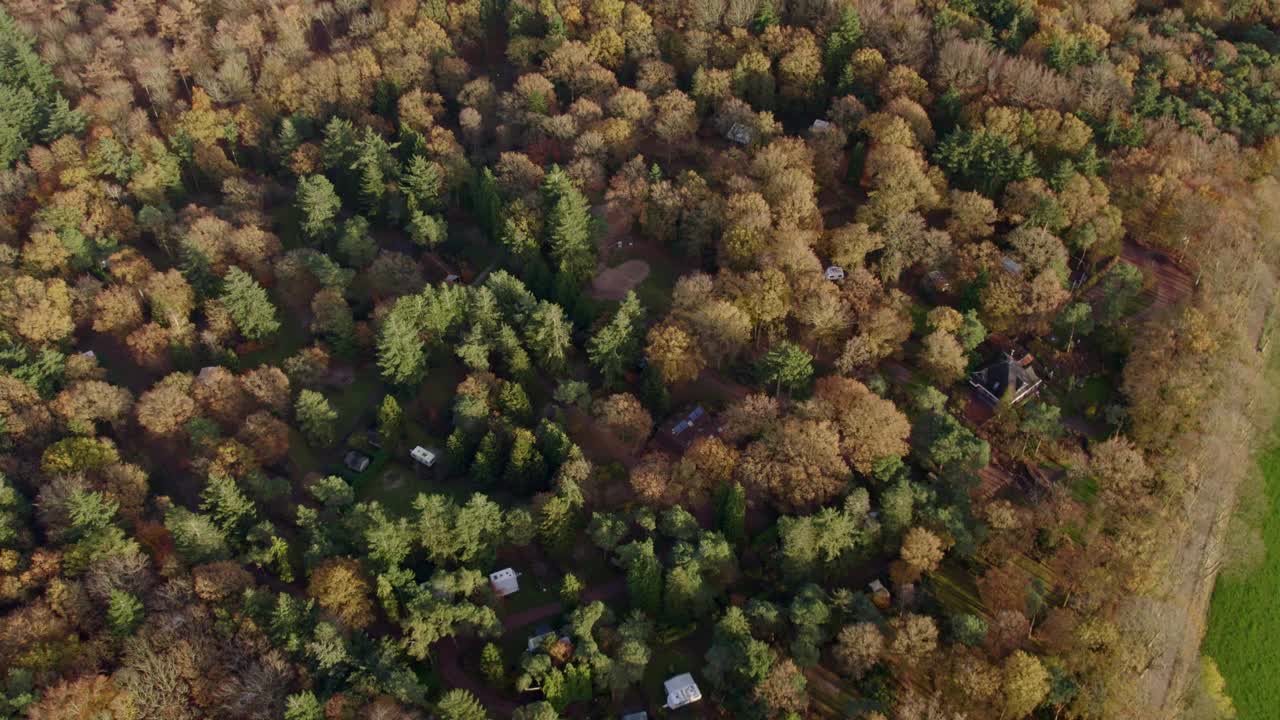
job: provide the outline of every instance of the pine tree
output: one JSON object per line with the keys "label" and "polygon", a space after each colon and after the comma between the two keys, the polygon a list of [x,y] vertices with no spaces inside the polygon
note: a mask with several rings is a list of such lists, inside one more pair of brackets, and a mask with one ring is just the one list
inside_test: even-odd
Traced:
{"label": "pine tree", "polygon": [[378,412],[378,431],[382,443],[389,451],[394,451],[400,447],[402,434],[404,429],[404,415],[400,405],[394,396],[387,394],[383,399]]}
{"label": "pine tree", "polygon": [[122,637],[131,635],[144,618],[143,604],[136,596],[122,590],[116,589],[111,591],[109,601],[107,613],[107,624],[113,634]]}
{"label": "pine tree", "polygon": [[291,117],[286,117],[281,121],[280,128],[277,134],[276,145],[281,156],[287,158],[302,144],[303,140],[298,130],[297,125]]}
{"label": "pine tree", "polygon": [[452,689],[443,695],[436,708],[438,716],[442,720],[487,720],[488,716],[480,702],[468,691],[464,689]]}
{"label": "pine tree", "polygon": [[242,492],[232,477],[219,472],[210,475],[203,491],[201,509],[208,513],[223,532],[233,537],[242,537],[245,530],[253,523],[257,516],[254,502]]}
{"label": "pine tree", "polygon": [[640,348],[641,323],[643,318],[643,309],[635,292],[629,292],[609,323],[600,329],[588,342],[587,350],[589,360],[601,373],[607,385],[614,385],[619,381],[627,368],[636,361]]}
{"label": "pine tree", "polygon": [[61,94],[54,94],[48,107],[48,118],[44,127],[39,134],[43,142],[50,142],[66,134],[73,134],[78,135],[84,132],[87,125],[87,118],[81,111],[72,109],[68,101]]}
{"label": "pine tree", "polygon": [[560,305],[542,300],[530,315],[524,330],[525,341],[530,351],[545,370],[552,373],[559,373],[564,367],[573,344],[573,327]]}
{"label": "pine tree", "polygon": [[321,447],[330,445],[334,441],[335,423],[338,415],[332,408],[328,400],[320,393],[314,390],[304,389],[299,395],[295,408],[296,415],[304,433],[312,444]]}
{"label": "pine tree", "polygon": [[358,156],[356,148],[357,142],[355,127],[351,121],[335,115],[325,126],[321,154],[323,164],[326,170],[348,169]]}
{"label": "pine tree", "polygon": [[762,0],[752,21],[752,28],[757,33],[763,33],[769,28],[779,24],[780,20],[772,0]]}
{"label": "pine tree", "polygon": [[495,644],[490,642],[485,645],[482,651],[480,661],[481,670],[491,686],[500,687],[504,684],[506,670],[500,649]]}
{"label": "pine tree", "polygon": [[236,266],[231,266],[223,278],[223,290],[220,300],[242,334],[249,340],[259,340],[275,333],[279,328],[279,323],[276,319],[276,310],[269,298],[266,291],[253,277]]}
{"label": "pine tree", "polygon": [[662,565],[653,552],[652,545],[649,544],[636,553],[627,568],[626,579],[628,590],[633,608],[643,611],[651,616],[656,616],[661,608],[663,583],[662,582]]}
{"label": "pine tree", "polygon": [[415,155],[409,161],[401,174],[400,185],[411,209],[424,212],[438,208],[442,184],[439,165],[421,156]]}
{"label": "pine tree", "polygon": [[378,339],[378,363],[384,377],[397,384],[408,385],[420,379],[426,370],[426,354],[419,324],[420,312],[422,304],[417,296],[401,297],[385,319]]}
{"label": "pine tree", "polygon": [[486,167],[476,178],[472,184],[471,193],[471,204],[473,213],[477,221],[492,241],[498,241],[498,232],[500,228],[499,219],[502,213],[502,201],[498,191],[497,181],[491,169]]}
{"label": "pine tree", "polygon": [[408,230],[411,240],[418,245],[425,247],[435,247],[448,238],[448,226],[444,218],[438,215],[431,215],[416,209],[410,212],[408,223]]}
{"label": "pine tree", "polygon": [[550,207],[546,221],[548,244],[560,278],[569,287],[578,288],[589,279],[594,272],[596,263],[595,248],[592,235],[593,223],[587,199],[574,187],[566,174],[558,166],[554,166],[544,179],[543,190]]}
{"label": "pine tree", "polygon": [[565,551],[574,541],[581,514],[581,501],[576,502],[562,493],[557,493],[546,501],[539,509],[538,520],[538,536],[544,546],[551,550],[558,551]]}
{"label": "pine tree", "polygon": [[849,62],[861,41],[863,32],[859,15],[854,7],[846,5],[842,11],[839,22],[827,37],[824,60],[828,75],[831,79],[837,77]]}
{"label": "pine tree", "polygon": [[297,207],[302,216],[301,228],[311,238],[321,238],[328,234],[341,207],[341,202],[329,180],[322,175],[312,175],[299,178],[296,194]]}
{"label": "pine tree", "polygon": [[230,555],[224,534],[207,515],[192,512],[181,506],[171,507],[165,517],[165,526],[172,536],[178,555],[191,565],[226,559]]}
{"label": "pine tree", "polygon": [[559,594],[561,602],[567,607],[576,607],[581,599],[581,594],[584,588],[583,583],[572,573],[567,573],[562,579]]}
{"label": "pine tree", "polygon": [[363,208],[371,216],[376,216],[381,208],[382,201],[386,188],[385,178],[381,167],[375,158],[362,158],[353,169],[360,169],[360,200]]}
{"label": "pine tree", "polygon": [[785,340],[769,351],[761,360],[761,368],[765,380],[775,385],[775,395],[784,387],[793,392],[801,390],[807,386],[813,375],[812,356],[800,346]]}
{"label": "pine tree", "polygon": [[534,435],[526,429],[520,428],[515,431],[510,454],[503,480],[511,489],[524,491],[542,486],[545,481],[547,472],[546,463],[542,455],[536,447],[536,441]]}
{"label": "pine tree", "polygon": [[501,450],[496,434],[490,430],[481,440],[469,470],[469,478],[473,484],[481,486],[490,485],[497,476],[501,466]]}
{"label": "pine tree", "polygon": [[716,518],[717,526],[725,537],[731,542],[736,544],[745,541],[745,520],[746,500],[745,491],[741,483],[735,482],[723,487],[718,498]]}
{"label": "pine tree", "polygon": [[671,568],[667,573],[664,587],[663,610],[665,618],[671,623],[677,625],[684,624],[709,612],[713,599],[703,579],[700,564],[695,559]]}
{"label": "pine tree", "polygon": [[324,711],[323,706],[312,691],[305,691],[291,695],[287,698],[284,716],[284,720],[324,720]]}
{"label": "pine tree", "polygon": [[445,451],[450,467],[455,471],[465,470],[469,465],[474,450],[475,440],[461,427],[455,427],[447,439]]}

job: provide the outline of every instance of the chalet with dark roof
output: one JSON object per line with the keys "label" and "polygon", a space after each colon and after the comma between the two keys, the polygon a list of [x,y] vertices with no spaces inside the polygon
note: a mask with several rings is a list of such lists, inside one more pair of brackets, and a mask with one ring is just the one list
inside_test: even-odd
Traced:
{"label": "chalet with dark roof", "polygon": [[993,363],[975,372],[970,376],[969,383],[983,399],[995,406],[1006,401],[1010,404],[1018,404],[1033,396],[1039,391],[1042,381],[1031,366],[1034,359],[1029,353],[1016,360],[1012,354],[1006,353]]}

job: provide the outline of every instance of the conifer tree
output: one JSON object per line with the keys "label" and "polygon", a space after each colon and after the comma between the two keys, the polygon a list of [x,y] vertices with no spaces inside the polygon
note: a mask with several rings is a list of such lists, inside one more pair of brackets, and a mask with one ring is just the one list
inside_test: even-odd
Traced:
{"label": "conifer tree", "polygon": [[559,280],[567,287],[578,288],[592,276],[596,262],[594,241],[592,236],[593,222],[587,200],[572,184],[567,175],[558,167],[553,167],[544,180],[543,189],[550,207],[546,221],[547,236],[552,258],[555,262]]}
{"label": "conifer tree", "polygon": [[515,431],[504,477],[505,483],[511,488],[517,490],[525,490],[538,487],[544,482],[547,470],[545,460],[537,448],[535,436],[526,429],[520,428]]}
{"label": "conifer tree", "polygon": [[107,615],[107,624],[113,634],[121,637],[131,635],[144,618],[144,612],[143,605],[137,597],[123,590],[116,589],[111,591],[109,599]]}
{"label": "conifer tree", "polygon": [[469,478],[474,485],[484,486],[491,484],[501,468],[501,450],[497,436],[493,431],[489,431],[482,439],[478,447],[469,470]]}
{"label": "conifer tree", "polygon": [[301,228],[310,237],[314,239],[326,236],[333,225],[333,221],[341,207],[341,202],[329,180],[322,175],[312,175],[299,178],[296,195],[297,208],[301,214]]}
{"label": "conifer tree", "polygon": [[382,170],[376,159],[368,159],[362,158],[354,169],[360,169],[360,202],[365,211],[372,216],[376,216],[381,206],[386,187],[384,175]]}
{"label": "conifer tree", "polygon": [[425,247],[433,247],[438,245],[446,239],[448,235],[447,222],[440,215],[431,215],[416,209],[411,211],[408,223],[408,230],[411,240],[418,245]]}
{"label": "conifer tree", "polygon": [[663,583],[662,582],[662,565],[654,553],[650,542],[638,547],[627,568],[626,579],[629,594],[633,607],[655,617],[661,608]]}
{"label": "conifer tree", "polygon": [[426,212],[438,207],[441,189],[441,179],[439,165],[421,156],[415,155],[407,163],[400,179],[400,185],[411,209]]}
{"label": "conifer tree", "polygon": [[636,361],[640,348],[641,323],[643,318],[643,309],[635,292],[629,292],[609,323],[603,327],[589,340],[587,348],[588,358],[604,377],[606,384],[612,385],[618,382],[627,368]]}
{"label": "conifer tree", "polygon": [[404,415],[401,406],[393,395],[387,394],[383,399],[378,410],[378,430],[381,441],[386,448],[393,451],[400,447],[402,434],[404,429]]}
{"label": "conifer tree", "polygon": [[291,117],[286,117],[281,122],[280,128],[277,134],[276,145],[280,154],[286,158],[290,155],[302,144],[303,140],[298,130],[297,125]]}
{"label": "conifer tree", "polygon": [[862,38],[863,32],[860,19],[856,9],[850,5],[846,5],[841,12],[840,21],[827,37],[824,60],[828,76],[834,79],[842,72],[860,43]]}
{"label": "conifer tree", "polygon": [[254,502],[241,491],[232,477],[222,473],[215,473],[210,475],[202,495],[201,509],[208,513],[223,532],[232,537],[242,537],[243,533],[253,522],[257,516]]}
{"label": "conifer tree", "polygon": [[537,361],[548,372],[557,373],[563,369],[573,344],[573,326],[559,305],[542,300],[530,315],[524,331],[526,345]]}
{"label": "conifer tree", "polygon": [[746,500],[745,491],[741,483],[735,482],[722,488],[718,499],[716,517],[717,526],[729,542],[740,543],[745,539],[745,520]]}
{"label": "conifer tree", "polygon": [[266,291],[253,277],[236,266],[231,266],[224,277],[223,290],[220,300],[242,334],[249,340],[258,340],[274,334],[279,328],[279,323],[276,318],[276,310],[269,298]]}
{"label": "conifer tree", "polygon": [[780,19],[772,0],[762,0],[752,21],[752,28],[757,33],[762,33],[769,28],[779,24]]}
{"label": "conifer tree", "polygon": [[418,318],[421,305],[417,297],[401,297],[385,319],[378,339],[378,363],[384,377],[397,384],[408,385],[420,379],[426,368],[426,355]]}
{"label": "conifer tree", "polygon": [[312,691],[304,691],[291,695],[287,698],[284,716],[284,720],[324,720],[324,708]]}
{"label": "conifer tree", "polygon": [[506,670],[500,649],[494,643],[490,642],[485,645],[482,651],[480,660],[481,670],[491,686],[499,687],[504,683]]}
{"label": "conifer tree", "polygon": [[581,512],[581,500],[577,501],[563,493],[558,493],[546,501],[539,510],[538,521],[538,535],[543,545],[552,550],[563,551],[574,541],[574,536],[578,526]]}
{"label": "conifer tree", "polygon": [[304,389],[299,395],[295,408],[296,415],[304,433],[312,444],[318,446],[328,446],[333,442],[337,415],[326,398],[320,393],[314,390]]}
{"label": "conifer tree", "polygon": [[438,717],[442,720],[488,720],[488,715],[478,700],[468,691],[464,689],[453,689],[445,693],[436,707]]}
{"label": "conifer tree", "polygon": [[357,143],[355,128],[351,121],[336,115],[329,120],[324,129],[324,137],[321,150],[322,162],[326,170],[348,169],[356,159],[357,155],[356,149]]}

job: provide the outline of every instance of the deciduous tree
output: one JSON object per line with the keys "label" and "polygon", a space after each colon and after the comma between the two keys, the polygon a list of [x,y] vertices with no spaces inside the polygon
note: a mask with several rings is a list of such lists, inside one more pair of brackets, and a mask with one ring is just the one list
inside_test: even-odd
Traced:
{"label": "deciduous tree", "polygon": [[359,562],[351,558],[331,558],[318,565],[312,573],[307,590],[309,596],[315,598],[318,604],[346,627],[362,629],[374,620],[370,584]]}

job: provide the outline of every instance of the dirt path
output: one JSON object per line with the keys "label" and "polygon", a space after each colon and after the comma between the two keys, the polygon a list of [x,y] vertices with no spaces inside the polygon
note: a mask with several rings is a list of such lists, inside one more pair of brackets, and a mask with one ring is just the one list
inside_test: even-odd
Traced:
{"label": "dirt path", "polygon": [[1136,599],[1131,609],[1133,617],[1148,634],[1146,646],[1148,659],[1139,677],[1139,691],[1150,707],[1159,714],[1151,716],[1157,720],[1172,720],[1180,714],[1182,695],[1197,668],[1212,593],[1223,551],[1222,539],[1235,497],[1236,483],[1205,477],[1189,493],[1186,502],[1186,528],[1165,542],[1166,547],[1179,549],[1170,553],[1169,566],[1163,574],[1170,582],[1161,594]]}
{"label": "dirt path", "polygon": [[[479,640],[474,638],[448,638],[435,644],[435,664],[444,685],[449,689],[460,688],[470,691],[494,716],[509,717],[522,705],[467,672],[463,666],[463,659],[479,645]],[[563,612],[563,605],[557,601],[510,615],[502,620],[504,636]],[[619,578],[608,583],[587,589],[582,595],[582,603],[607,600],[622,594],[625,589],[625,579]]]}

